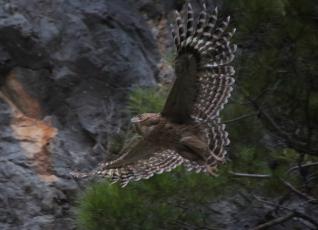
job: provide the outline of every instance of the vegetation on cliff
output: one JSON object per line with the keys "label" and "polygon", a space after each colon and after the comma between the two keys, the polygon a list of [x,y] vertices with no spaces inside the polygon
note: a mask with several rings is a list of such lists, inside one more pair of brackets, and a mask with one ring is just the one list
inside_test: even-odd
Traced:
{"label": "vegetation on cliff", "polygon": [[[235,64],[237,84],[232,100],[222,113],[223,121],[227,124],[231,139],[231,147],[227,163],[220,167],[218,178],[200,174],[190,173],[179,167],[172,172],[156,176],[148,180],[130,184],[125,189],[121,189],[115,184],[111,185],[106,180],[93,185],[79,198],[78,218],[80,226],[86,229],[128,229],[168,229],[235,229],[258,227],[257,229],[287,229],[316,229],[318,224],[314,217],[318,215],[317,200],[318,196],[317,177],[318,162],[318,58],[317,54],[318,42],[318,8],[314,0],[280,0],[262,1],[248,0],[236,1],[226,0],[222,10],[231,15],[237,28],[236,42],[239,46],[239,53]],[[166,98],[167,86],[162,86],[157,88],[136,89],[131,92],[129,108],[132,115],[145,112],[159,112]]]}

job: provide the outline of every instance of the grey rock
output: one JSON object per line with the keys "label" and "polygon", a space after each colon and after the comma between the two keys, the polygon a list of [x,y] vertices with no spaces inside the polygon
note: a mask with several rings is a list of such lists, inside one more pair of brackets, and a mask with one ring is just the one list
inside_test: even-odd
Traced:
{"label": "grey rock", "polygon": [[95,146],[106,146],[110,136],[118,132],[127,121],[125,105],[130,87],[155,85],[158,73],[157,64],[159,60],[159,54],[153,37],[143,17],[139,14],[135,5],[123,0],[64,1],[16,0],[8,1],[0,0],[0,182],[0,229],[75,229],[73,210],[74,202],[81,185],[68,174],[72,170],[87,171],[96,166],[97,162],[105,158],[106,149]]}

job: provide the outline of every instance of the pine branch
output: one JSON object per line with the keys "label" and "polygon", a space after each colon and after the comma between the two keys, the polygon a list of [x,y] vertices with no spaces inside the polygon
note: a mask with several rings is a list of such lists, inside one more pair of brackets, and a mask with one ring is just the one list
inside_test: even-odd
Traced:
{"label": "pine branch", "polygon": [[254,228],[253,229],[253,230],[257,230],[266,229],[272,226],[280,224],[287,221],[292,218],[296,216],[295,215],[294,213],[291,213],[287,214],[283,216],[276,218],[263,224],[259,225]]}
{"label": "pine branch", "polygon": [[272,176],[268,174],[252,174],[244,173],[229,171],[229,174],[237,177],[243,177],[258,178],[269,178]]}

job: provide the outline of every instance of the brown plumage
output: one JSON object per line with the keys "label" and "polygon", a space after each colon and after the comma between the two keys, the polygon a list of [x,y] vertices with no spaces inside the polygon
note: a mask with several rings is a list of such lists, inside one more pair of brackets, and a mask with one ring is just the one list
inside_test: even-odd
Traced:
{"label": "brown plumage", "polygon": [[137,181],[141,179],[146,179],[156,174],[168,171],[182,164],[187,170],[193,170],[197,172],[206,172],[214,174],[219,164],[224,162],[226,151],[225,147],[229,144],[228,135],[219,117],[219,113],[227,102],[232,90],[234,69],[229,64],[233,61],[236,46],[231,44],[230,40],[236,30],[226,32],[230,19],[229,17],[218,23],[217,18],[217,8],[210,15],[204,4],[196,24],[194,20],[192,7],[189,2],[187,9],[187,17],[185,23],[179,12],[176,12],[176,28],[171,31],[177,50],[177,55],[175,61],[175,69],[176,79],[161,114],[149,113],[138,115],[131,120],[141,138],[122,150],[119,158],[111,162],[101,163],[97,169],[87,174],[73,174],[78,177],[98,175],[119,182],[124,186],[131,181]]}

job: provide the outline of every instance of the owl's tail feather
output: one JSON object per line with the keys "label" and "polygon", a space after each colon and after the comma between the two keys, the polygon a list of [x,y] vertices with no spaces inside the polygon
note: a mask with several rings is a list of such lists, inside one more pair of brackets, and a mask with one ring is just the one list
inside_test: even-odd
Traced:
{"label": "owl's tail feather", "polygon": [[183,165],[188,171],[193,171],[198,173],[203,172],[211,174],[216,175],[217,167],[221,164],[225,162],[225,158],[227,153],[226,147],[230,144],[227,131],[225,129],[225,125],[221,123],[220,119],[218,118],[209,123],[206,129],[207,133],[207,138],[209,141],[209,156],[206,162],[201,162],[186,160],[184,160]]}
{"label": "owl's tail feather", "polygon": [[208,123],[209,128],[208,129],[210,156],[207,163],[211,165],[219,163],[223,163],[225,161],[225,157],[227,153],[226,146],[230,145],[230,141],[228,137],[228,132],[224,129],[226,128],[225,124],[221,123],[221,121],[219,117]]}
{"label": "owl's tail feather", "polygon": [[187,12],[187,17],[186,22],[183,22],[180,12],[176,11],[176,28],[172,30],[172,35],[177,48],[178,56],[186,52],[194,53],[199,61],[200,66],[202,69],[207,68],[211,69],[212,68],[228,64],[233,61],[237,46],[230,43],[230,41],[236,30],[234,29],[227,31],[230,20],[228,16],[224,21],[218,22],[218,10],[216,7],[209,15],[205,4],[203,4],[203,8],[198,18],[197,23],[194,23],[194,17],[192,7],[190,3],[188,3]]}

